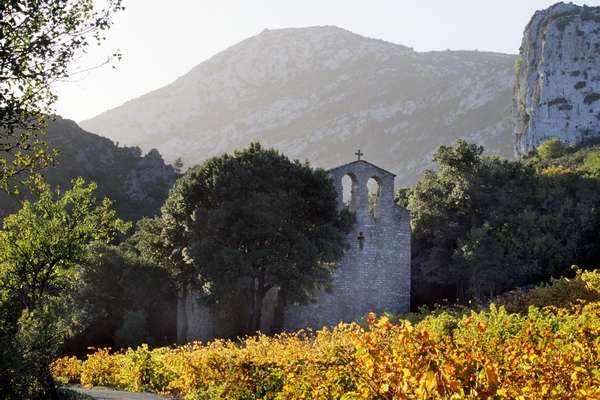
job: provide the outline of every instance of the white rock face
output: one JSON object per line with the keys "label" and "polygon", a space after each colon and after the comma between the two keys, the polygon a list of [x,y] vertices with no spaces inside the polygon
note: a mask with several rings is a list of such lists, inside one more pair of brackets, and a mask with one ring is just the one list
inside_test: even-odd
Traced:
{"label": "white rock face", "polygon": [[517,78],[514,101],[515,129],[515,150],[518,155],[524,155],[549,138],[558,138],[567,143],[577,143],[590,138],[600,136],[600,7],[582,7],[572,4],[559,3],[547,9],[536,12],[525,30],[519,58],[517,62]]}
{"label": "white rock face", "polygon": [[367,159],[397,174],[397,185],[411,184],[423,169],[430,166],[430,155],[442,144],[452,144],[459,138],[471,138],[493,152],[509,156],[513,155],[511,116],[511,103],[515,56],[480,52],[440,52],[418,53],[406,47],[360,36],[339,28],[327,26],[264,31],[227,49],[201,64],[171,84],[81,123],[84,128],[124,144],[140,146],[144,151],[156,147],[168,162],[181,157],[187,166],[199,163],[211,156],[246,146],[252,141],[260,141],[263,145],[276,147],[291,158],[307,159],[315,166],[328,168],[353,160],[356,149],[361,148]]}

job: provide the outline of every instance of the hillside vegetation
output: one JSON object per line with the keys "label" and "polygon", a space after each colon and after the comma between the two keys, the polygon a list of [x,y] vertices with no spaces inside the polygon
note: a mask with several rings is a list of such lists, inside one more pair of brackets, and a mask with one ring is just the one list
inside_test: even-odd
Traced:
{"label": "hillside vegetation", "polygon": [[[48,121],[47,134],[40,137],[58,152],[55,165],[47,168],[42,171],[47,182],[54,186],[67,187],[72,179],[80,177],[98,184],[97,197],[107,197],[114,201],[119,216],[127,220],[137,220],[145,216],[154,216],[166,198],[170,188],[177,178],[177,174],[173,167],[165,163],[158,151],[152,150],[144,155],[139,147],[122,147],[103,137],[85,131],[72,121],[58,117],[54,120]],[[0,217],[3,217],[19,209],[22,197],[0,193]]]}
{"label": "hillside vegetation", "polygon": [[[272,337],[260,336],[248,337],[239,342],[217,340],[206,344],[192,343],[181,347],[149,349],[146,345],[116,353],[101,349],[81,361],[73,357],[60,358],[51,366],[55,378],[64,383],[80,383],[87,386],[108,385],[134,391],[144,390],[182,395],[186,399],[391,399],[414,398],[442,399],[481,398],[558,398],[585,399],[598,398],[600,387],[600,271],[579,272],[574,279],[562,279],[530,291],[513,293],[480,311],[464,309],[439,309],[435,312],[411,316],[414,323],[404,320],[394,323],[386,316],[369,315],[365,324],[344,324],[314,332],[301,331]],[[523,310],[519,313],[507,312],[513,308]]]}

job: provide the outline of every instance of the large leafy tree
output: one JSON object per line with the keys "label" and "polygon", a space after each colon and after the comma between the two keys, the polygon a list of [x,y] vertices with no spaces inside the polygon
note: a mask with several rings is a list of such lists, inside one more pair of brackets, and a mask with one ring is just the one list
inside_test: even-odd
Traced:
{"label": "large leafy tree", "polygon": [[71,62],[93,41],[102,42],[104,33],[111,26],[113,14],[121,9],[121,0],[106,0],[98,7],[93,0],[7,0],[0,2],[0,150],[5,154],[0,160],[0,189],[9,190],[11,178],[22,172],[30,172],[43,167],[54,157],[38,139],[38,133],[43,128],[45,116],[49,114],[56,99],[51,87],[52,83],[64,78],[75,72],[70,69]]}
{"label": "large leafy tree", "polygon": [[87,184],[81,179],[74,180],[71,188],[65,191],[53,190],[40,177],[33,177],[32,182],[34,200],[24,200],[21,210],[5,218],[0,233],[0,357],[0,398],[31,398],[53,386],[48,371],[48,366],[64,339],[71,333],[76,321],[76,313],[71,294],[80,271],[78,265],[84,260],[88,244],[95,241],[111,243],[127,230],[128,224],[118,219],[109,199],[97,202],[93,195],[95,184]]}
{"label": "large leafy tree", "polygon": [[330,273],[341,256],[344,248],[344,231],[352,222],[346,214],[338,211],[336,204],[336,194],[331,181],[325,171],[311,169],[308,164],[290,161],[283,155],[272,149],[266,150],[256,143],[244,150],[210,159],[203,164],[189,170],[174,186],[158,220],[144,222],[144,228],[136,234],[138,247],[161,258],[165,258],[181,288],[191,284],[203,289],[208,301],[221,301],[235,293],[240,293],[248,307],[247,333],[259,330],[264,297],[271,288],[278,287],[288,301],[308,301],[316,287],[327,287]]}

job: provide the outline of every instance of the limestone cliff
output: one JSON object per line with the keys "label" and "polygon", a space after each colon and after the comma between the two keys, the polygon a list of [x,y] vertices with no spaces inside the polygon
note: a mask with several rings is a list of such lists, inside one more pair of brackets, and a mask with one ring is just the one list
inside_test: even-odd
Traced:
{"label": "limestone cliff", "polygon": [[534,149],[542,142],[551,137],[558,138],[567,143],[577,143],[592,137],[600,137],[600,7],[577,6],[571,3],[567,4],[561,2],[545,10],[536,12],[525,29],[519,57],[516,64],[517,76],[513,106],[515,121],[515,150],[518,155],[523,155]]}

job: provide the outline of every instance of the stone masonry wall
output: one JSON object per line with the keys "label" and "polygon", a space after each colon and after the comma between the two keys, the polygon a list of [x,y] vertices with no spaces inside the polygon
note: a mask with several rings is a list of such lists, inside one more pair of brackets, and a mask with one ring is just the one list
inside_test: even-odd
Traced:
{"label": "stone masonry wall", "polygon": [[[348,234],[348,248],[338,268],[332,276],[332,293],[318,293],[315,297],[316,302],[308,305],[289,305],[285,311],[284,330],[294,330],[307,327],[318,328],[328,325],[334,325],[342,321],[348,322],[356,320],[371,311],[381,313],[385,311],[398,312],[408,312],[410,307],[410,244],[411,234],[409,213],[394,203],[394,175],[365,161],[361,160],[334,169],[329,171],[335,183],[340,207],[345,206],[342,202],[343,196],[342,178],[346,175],[350,176],[353,184],[350,208],[357,215],[354,230]],[[373,177],[379,184],[379,212],[372,216],[369,211],[367,181]],[[363,237],[361,246],[359,236]]]}

